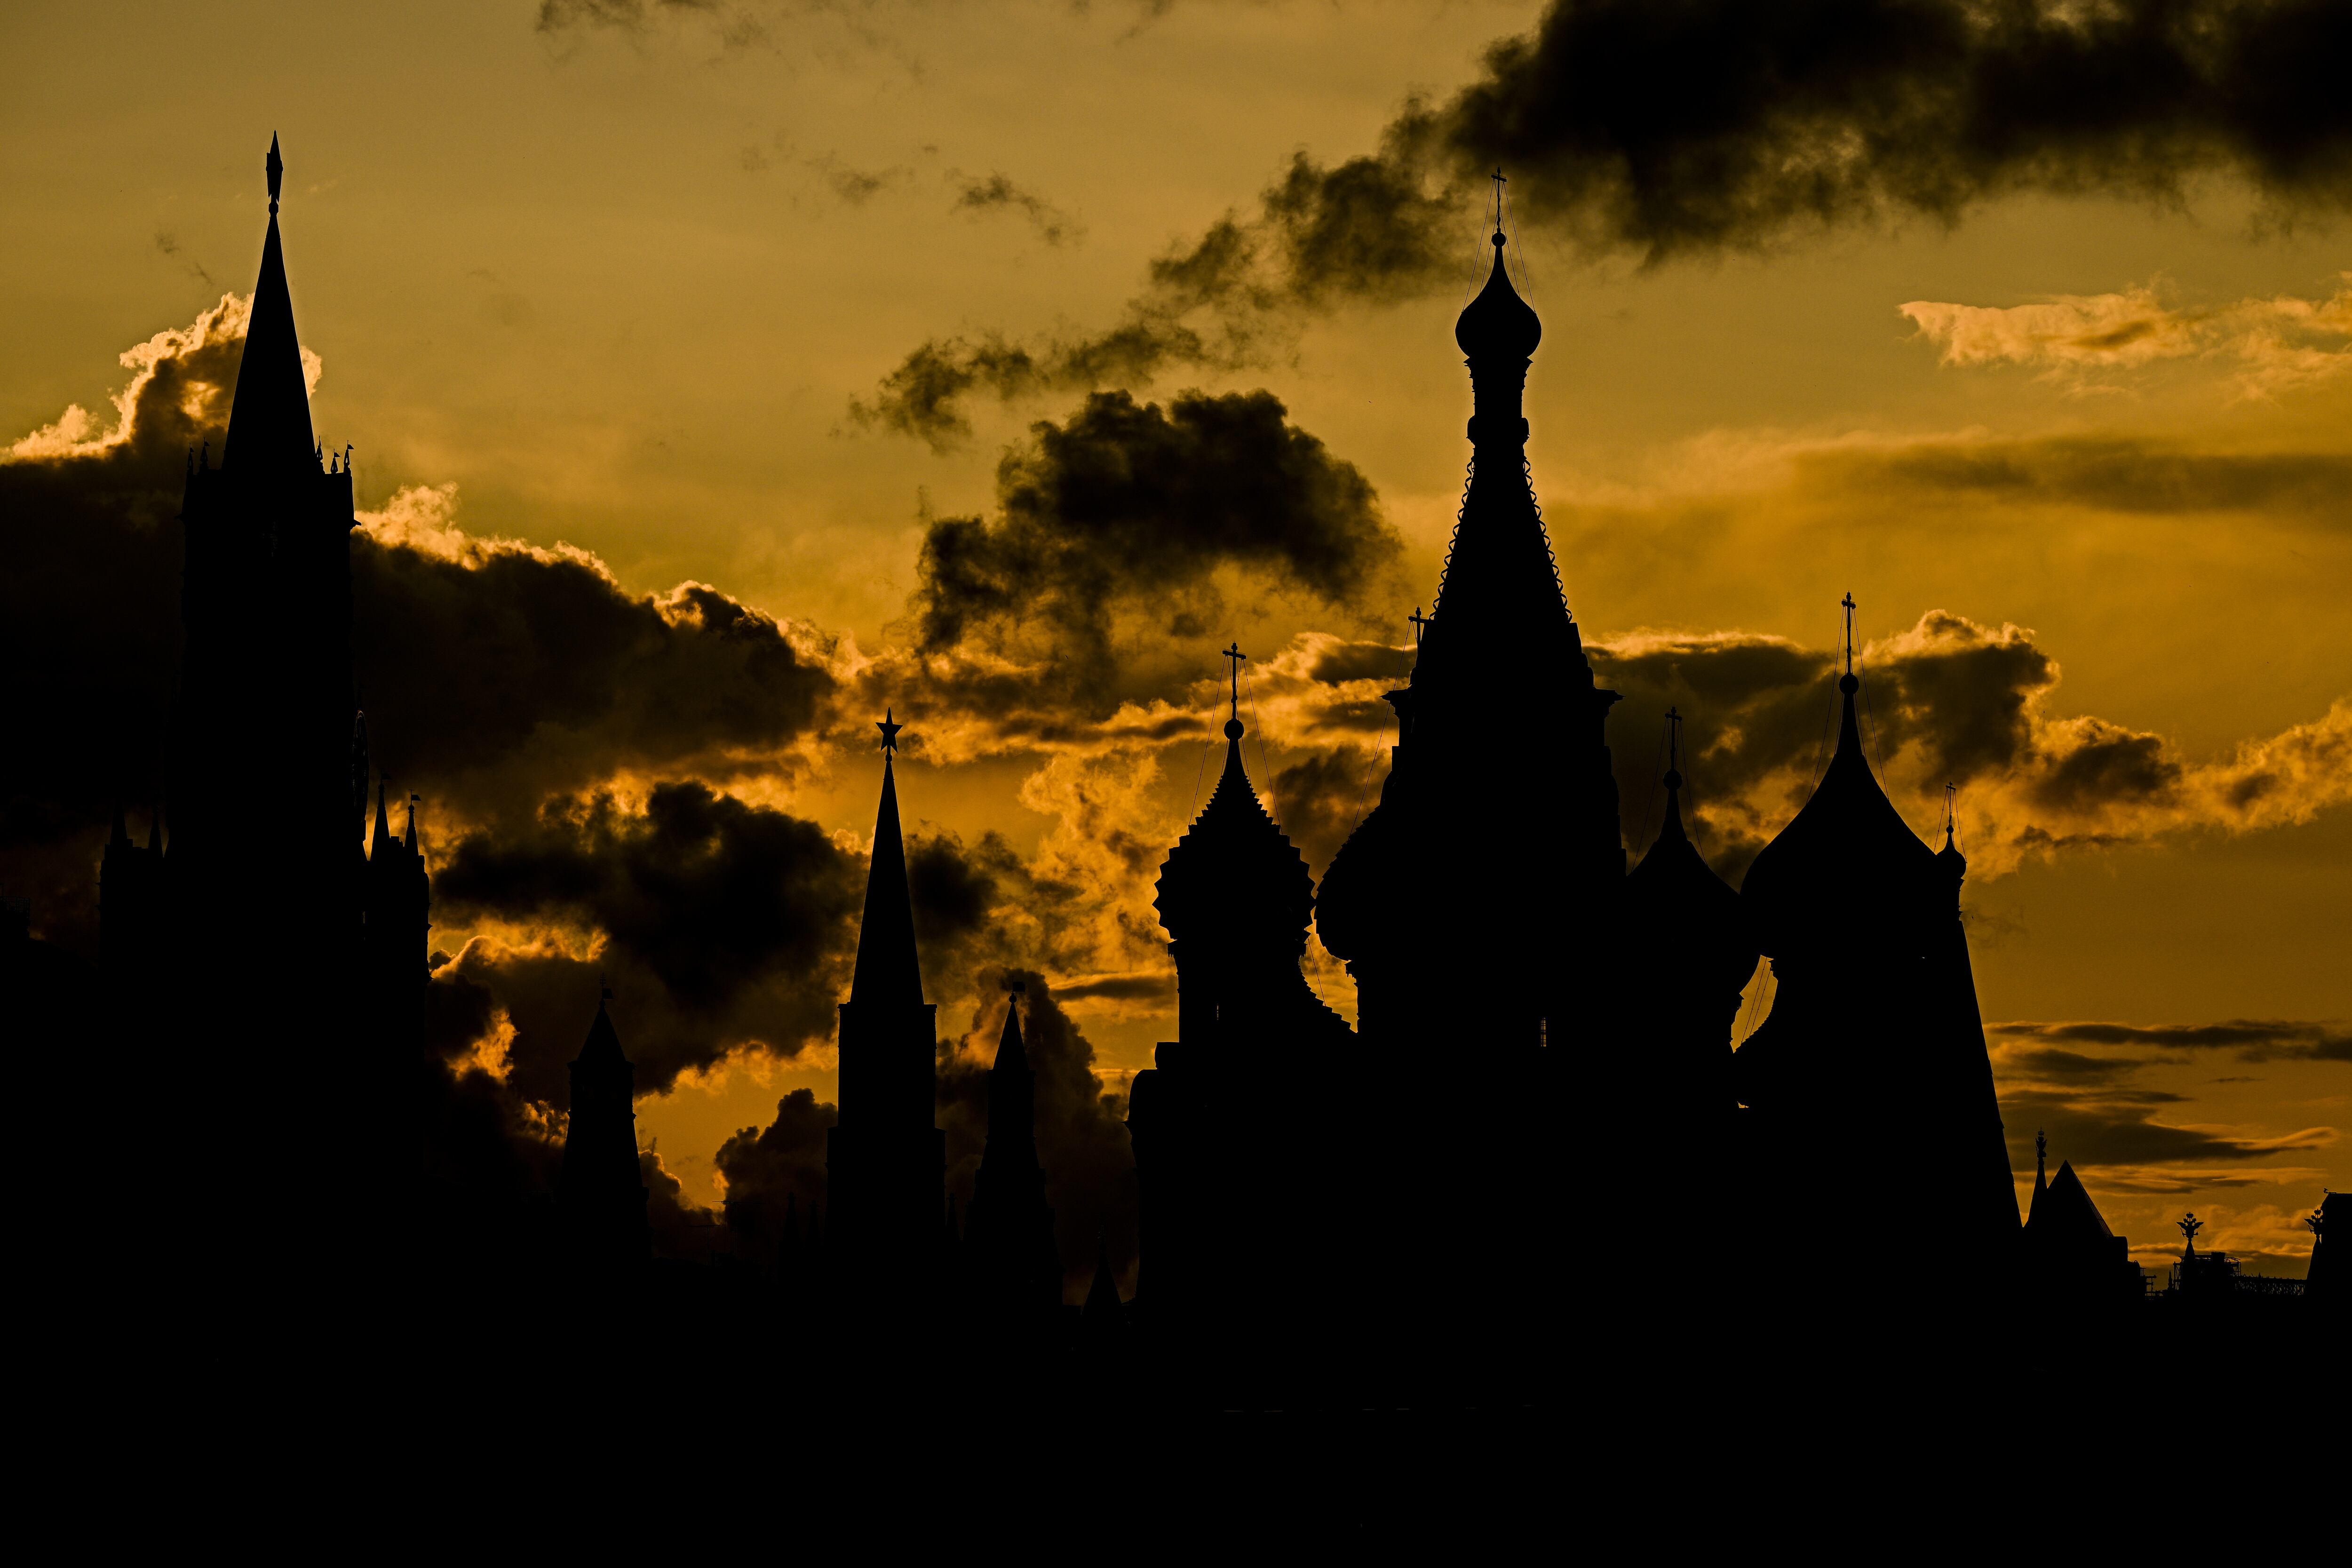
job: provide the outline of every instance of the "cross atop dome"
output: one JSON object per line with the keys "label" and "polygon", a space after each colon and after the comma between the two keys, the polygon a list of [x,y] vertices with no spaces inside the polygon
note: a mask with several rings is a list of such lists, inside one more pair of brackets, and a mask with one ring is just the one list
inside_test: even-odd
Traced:
{"label": "cross atop dome", "polygon": [[1237,639],[1225,650],[1221,650],[1221,657],[1230,661],[1231,689],[1230,694],[1230,716],[1223,731],[1229,740],[1238,740],[1244,730],[1238,718],[1238,670],[1240,663],[1245,661],[1249,657],[1239,650]]}

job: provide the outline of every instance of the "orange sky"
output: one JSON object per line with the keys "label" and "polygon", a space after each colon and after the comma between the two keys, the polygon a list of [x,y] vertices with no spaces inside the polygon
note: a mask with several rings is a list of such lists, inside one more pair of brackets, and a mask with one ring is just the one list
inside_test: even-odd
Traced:
{"label": "orange sky", "polygon": [[[0,187],[14,243],[0,253],[11,352],[0,379],[0,433],[30,462],[101,431],[130,374],[115,356],[252,286],[269,133],[285,142],[287,249],[322,439],[352,443],[373,531],[450,554],[465,537],[588,551],[632,594],[698,580],[773,616],[856,698],[886,698],[930,519],[996,512],[998,458],[1037,420],[1068,421],[1082,390],[970,403],[971,436],[942,451],[851,415],[919,342],[998,331],[1023,342],[1102,330],[1139,293],[1150,261],[1256,200],[1297,150],[1328,162],[1371,151],[1409,91],[1443,97],[1476,75],[1484,46],[1536,22],[1529,4],[875,5],[637,8],[424,4],[371,16],[287,5],[14,7],[0,24]],[[1989,1021],[2127,1026],[2114,1040],[1995,1033],[2013,1139],[2046,1115],[2106,1151],[2083,1173],[2113,1226],[2152,1262],[2183,1206],[2211,1219],[2206,1240],[2293,1268],[2321,1188],[2344,1184],[2352,961],[2352,251],[2340,223],[2282,220],[2227,174],[2195,174],[2180,200],[2017,194],[1969,205],[1956,224],[1898,216],[1651,266],[1534,221],[1515,226],[1545,338],[1529,386],[1533,473],[1579,618],[1626,661],[1717,634],[1817,652],[1834,643],[1839,595],[1854,593],[1869,671],[1995,644],[2052,661],[2021,700],[2030,757],[1976,777],[1960,797],[1977,973]],[[1290,313],[1255,362],[1128,381],[1139,398],[1270,389],[1290,420],[1368,479],[1404,552],[1394,572],[1344,605],[1224,570],[1218,623],[1179,637],[1121,607],[1124,722],[1043,743],[968,713],[900,710],[935,749],[901,777],[909,825],[1003,840],[1034,875],[1085,888],[1068,931],[1020,950],[1062,983],[1150,971],[1149,871],[1119,858],[1118,835],[1168,844],[1194,804],[1200,738],[1146,739],[1150,713],[1207,711],[1228,637],[1254,653],[1257,781],[1324,755],[1376,756],[1385,741],[1328,721],[1349,693],[1308,675],[1321,642],[1406,642],[1405,613],[1430,600],[1461,481],[1468,390],[1449,331],[1485,249],[1475,212],[1462,215],[1458,288]],[[691,1196],[716,1202],[711,1153],[794,1085],[833,1089],[824,1045],[750,1040],[639,1110]],[[877,780],[861,714],[844,710],[771,758],[694,777],[863,842]],[[2159,798],[2061,797],[2049,769],[2107,730],[2158,745],[2176,780]],[[1174,1025],[1158,1000],[1071,1002],[1114,1089]],[[1924,833],[1941,800],[1932,737],[1894,736],[1890,792]],[[1743,775],[1710,851],[1787,810],[1793,773]],[[468,939],[593,951],[598,932],[483,921],[435,931],[452,953]],[[2200,1044],[2149,1031],[2250,1018],[2274,1024],[2268,1044]],[[1611,724],[1621,759],[1653,749],[1657,716],[1629,700]],[[967,1026],[979,979],[937,974],[943,1029]],[[616,760],[599,781],[638,801],[657,779]],[[2168,1142],[2123,1135],[2146,1124],[2205,1135]]]}

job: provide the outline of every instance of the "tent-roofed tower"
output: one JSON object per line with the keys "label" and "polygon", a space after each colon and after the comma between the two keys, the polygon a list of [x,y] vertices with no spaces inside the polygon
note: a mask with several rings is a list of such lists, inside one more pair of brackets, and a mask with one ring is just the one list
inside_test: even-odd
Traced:
{"label": "tent-roofed tower", "polygon": [[1051,1329],[1062,1302],[1063,1277],[1035,1137],[1035,1074],[1029,1060],[1019,1016],[1020,982],[1016,982],[987,1085],[988,1124],[964,1242],[975,1303],[983,1313],[1011,1327],[1028,1327],[1040,1334]]}
{"label": "tent-roofed tower", "polygon": [[887,715],[879,722],[886,758],[850,998],[840,1005],[840,1120],[827,1133],[828,1234],[847,1291],[866,1300],[904,1300],[908,1290],[934,1284],[943,1231],[945,1135],[936,1125],[936,1007],[924,1001],[893,764],[900,726]]}
{"label": "tent-roofed tower", "polygon": [[651,1254],[646,1213],[648,1192],[642,1179],[634,1123],[634,1065],[625,1056],[608,1010],[612,991],[604,989],[596,1014],[579,1054],[569,1066],[570,1106],[558,1189],[558,1206],[569,1261],[593,1271],[619,1270],[645,1263]]}
{"label": "tent-roofed tower", "polygon": [[1776,980],[1770,1014],[1734,1056],[1738,1098],[1756,1112],[1768,1159],[1777,1163],[1782,1214],[1808,1211],[1823,1152],[1870,1168],[1906,1172],[1902,1182],[1847,1184],[1842,1215],[1860,1267],[1885,1270],[1887,1279],[1933,1276],[1964,1259],[1981,1263],[1980,1280],[2006,1275],[2019,1229],[2015,1194],[1958,900],[1965,863],[1950,836],[1941,856],[1912,831],[1872,773],[1860,732],[1850,628],[1836,750],[1816,789],[1791,822],[1754,859],[1740,893]]}
{"label": "tent-roofed tower", "polygon": [[1380,804],[1335,858],[1318,896],[1318,931],[1359,984],[1359,1029],[1375,1047],[1440,1050],[1465,1064],[1528,1057],[1543,1043],[1612,1034],[1605,952],[1624,870],[1616,788],[1602,730],[1615,693],[1600,689],[1566,598],[1528,474],[1523,394],[1541,324],[1513,286],[1498,223],[1491,274],[1455,325],[1474,386],[1472,473],[1436,597],[1408,685],[1391,695],[1401,730]]}

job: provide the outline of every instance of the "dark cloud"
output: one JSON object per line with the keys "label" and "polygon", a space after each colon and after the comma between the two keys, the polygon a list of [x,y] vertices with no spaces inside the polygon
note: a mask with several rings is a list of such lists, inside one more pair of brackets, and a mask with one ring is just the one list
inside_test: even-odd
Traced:
{"label": "dark cloud", "polygon": [[7,743],[0,746],[0,854],[6,856],[8,891],[32,900],[35,932],[94,949],[96,853],[114,805],[152,806],[164,788],[164,743],[179,654],[180,529],[176,521],[189,452],[210,434],[216,455],[243,342],[242,308],[226,300],[184,331],[166,333],[122,356],[132,374],[114,435],[72,442],[76,423],[92,424],[76,408],[58,427],[19,445],[17,457],[0,456],[0,710],[7,713]]}
{"label": "dark cloud", "polygon": [[784,1237],[788,1215],[805,1238],[811,1220],[821,1213],[826,1195],[826,1131],[838,1120],[834,1103],[818,1101],[810,1089],[798,1088],[779,1100],[775,1118],[766,1129],[740,1128],[719,1150],[714,1162],[727,1186],[722,1206],[726,1226],[756,1258],[772,1258]]}
{"label": "dark cloud", "polygon": [[546,792],[583,788],[621,769],[686,770],[718,778],[775,767],[774,752],[816,723],[834,686],[829,674],[800,655],[773,618],[694,582],[662,595],[631,595],[587,555],[505,543],[471,543],[459,558],[362,535],[353,540],[354,668],[373,746],[387,773],[474,816],[530,812]]}
{"label": "dark cloud", "polygon": [[1402,684],[1411,674],[1415,657],[1412,648],[1373,642],[1353,642],[1333,639],[1320,648],[1307,674],[1317,681],[1334,684],[1360,679],[1380,679]]}
{"label": "dark cloud", "polygon": [[786,1056],[830,1036],[864,887],[864,867],[812,822],[717,795],[691,781],[655,785],[640,816],[627,811],[608,795],[551,800],[530,827],[513,826],[461,841],[436,879],[436,906],[455,921],[488,917],[528,926],[601,933],[605,944],[593,962],[568,950],[519,949],[477,941],[456,962],[457,975],[484,984],[500,999],[517,1029],[511,1055],[517,1088],[529,1098],[562,1103],[562,1067],[576,1053],[594,1008],[599,974],[607,975],[627,1005],[615,1008],[642,1093],[662,1090],[684,1069],[708,1067],[751,1041]]}
{"label": "dark cloud", "polygon": [[2004,1067],[2015,1068],[2032,1078],[2071,1083],[2105,1083],[2128,1078],[2147,1062],[2146,1058],[2096,1058],[2056,1048],[2006,1052],[2002,1059]]}
{"label": "dark cloud", "polygon": [[2111,1022],[2003,1022],[1987,1026],[1996,1037],[2073,1044],[2154,1047],[2170,1050],[2229,1049],[2243,1060],[2297,1059],[2352,1061],[2352,1028],[2337,1021],[2237,1019],[2200,1025],[2137,1025]]}
{"label": "dark cloud", "polygon": [[1634,249],[1650,260],[1770,243],[1792,233],[1913,214],[1953,223],[1979,202],[2021,190],[2175,199],[2189,178],[2210,170],[2240,176],[2280,207],[2339,209],[2352,203],[2352,101],[2341,91],[2339,63],[2352,52],[2352,15],[2334,0],[2124,0],[2092,7],[2032,2],[1985,6],[1957,0],[1712,0],[1662,5],[1637,0],[1557,0],[1532,33],[1490,48],[1484,76],[1442,107],[1409,110],[1405,140],[1464,184],[1504,164],[1522,213],[1601,247]]}
{"label": "dark cloud", "polygon": [[1114,629],[1121,614],[1148,618],[1160,636],[1199,637],[1223,614],[1215,575],[1222,567],[1247,568],[1280,588],[1347,607],[1401,560],[1402,545],[1362,474],[1286,419],[1284,405],[1268,392],[1210,396],[1188,393],[1161,406],[1116,393],[1096,395],[1063,425],[1042,421],[999,463],[997,518],[942,519],[927,530],[912,605],[921,650],[943,651],[972,638],[997,648],[1029,639],[1054,659],[1055,678],[1075,691],[1108,691],[1115,670]]}
{"label": "dark cloud", "polygon": [[1121,1274],[1130,1274],[1136,1254],[1134,1163],[1124,1123],[1125,1092],[1108,1089],[1093,1070],[1094,1049],[1060,1005],[1055,991],[1037,971],[1016,968],[982,973],[967,1037],[976,1048],[943,1060],[940,1084],[940,1124],[948,1133],[949,1184],[968,1206],[986,1134],[986,1081],[1007,1005],[1001,981],[1022,980],[1024,1037],[1034,1078],[1037,1152],[1044,1166],[1068,1299],[1078,1300],[1094,1270],[1098,1237]]}
{"label": "dark cloud", "polygon": [[992,173],[984,178],[952,173],[948,177],[956,193],[953,211],[978,216],[1002,212],[1015,213],[1024,217],[1045,243],[1056,246],[1081,237],[1082,232],[1069,217],[1039,195],[1018,186],[1003,173]]}
{"label": "dark cloud", "polygon": [[2000,1096],[2013,1163],[2031,1164],[2033,1131],[2047,1132],[2051,1149],[2078,1166],[2138,1166],[2252,1161],[2318,1146],[2333,1138],[2328,1129],[2315,1129],[2282,1139],[2239,1139],[2153,1121],[2154,1110],[2140,1101],[2099,1093],[2081,1094],[2068,1089],[2034,1088],[2011,1089]]}
{"label": "dark cloud", "polygon": [[2131,514],[2178,515],[2221,511],[2259,511],[2268,516],[2301,516],[2340,529],[2347,519],[2342,499],[2352,488],[2352,457],[2326,452],[2225,453],[2202,451],[2176,443],[2124,437],[2069,437],[2030,440],[1925,444],[1882,454],[1825,453],[1803,458],[1805,465],[1831,469],[1851,486],[1880,494],[1897,489],[1931,490],[2038,504],[2060,502]]}
{"label": "dark cloud", "polygon": [[1269,808],[1318,879],[1342,844],[1378,802],[1388,770],[1387,759],[1351,746],[1309,755],[1276,772],[1266,792]]}
{"label": "dark cloud", "polygon": [[2336,0],[2118,0],[2097,7],[1958,0],[1555,0],[1530,33],[1493,44],[1478,78],[1447,100],[1410,100],[1383,133],[1379,152],[1327,164],[1297,153],[1249,214],[1231,214],[1160,262],[1113,334],[1043,342],[1010,375],[1006,339],[933,341],[911,354],[865,410],[871,423],[940,440],[963,429],[960,401],[974,389],[1009,399],[1052,388],[1106,385],[1108,370],[1139,385],[1170,367],[1243,364],[1288,337],[1282,318],[1345,301],[1400,300],[1464,278],[1459,241],[1502,165],[1516,215],[1569,237],[1584,254],[1634,253],[1649,263],[1769,247],[1794,236],[1920,216],[1948,225],[1993,197],[2028,190],[2178,201],[2188,182],[2210,171],[2245,180],[2278,215],[2334,214],[2352,205],[2352,100],[2337,79],[2352,47],[2352,14]]}
{"label": "dark cloud", "polygon": [[2167,754],[2168,745],[2161,736],[2130,731],[2095,719],[2075,721],[2075,744],[2054,761],[2034,785],[2036,797],[2059,808],[2076,809],[2118,800],[2159,800],[2168,795],[2181,778],[2182,765]]}

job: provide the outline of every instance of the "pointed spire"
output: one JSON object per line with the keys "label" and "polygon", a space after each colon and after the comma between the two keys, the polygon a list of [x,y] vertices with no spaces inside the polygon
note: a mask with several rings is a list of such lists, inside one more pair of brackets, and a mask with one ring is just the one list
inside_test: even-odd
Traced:
{"label": "pointed spire", "polygon": [[922,993],[904,847],[891,755],[896,751],[898,726],[887,715],[879,726],[884,735],[885,768],[850,997],[852,1004],[921,1005]]}
{"label": "pointed spire", "polygon": [[277,216],[278,196],[283,169],[274,137],[267,166],[271,194],[271,214],[233,399],[224,467],[231,450],[237,454],[240,471],[248,476],[271,474],[310,465],[316,447]]}
{"label": "pointed spire", "polygon": [[[992,1072],[1026,1074],[1030,1071],[1019,1016],[1018,997],[1008,997],[1008,1014],[1000,1038],[999,1047]],[[1013,987],[1017,992],[1023,983],[1013,982]]]}
{"label": "pointed spire", "polygon": [[108,846],[109,850],[119,848],[128,849],[131,847],[127,829],[125,808],[122,803],[118,800],[113,813],[111,831]]}
{"label": "pointed spire", "polygon": [[1685,781],[1679,770],[1679,728],[1683,719],[1676,708],[1670,707],[1665,716],[1669,726],[1669,767],[1664,778],[1667,795],[1665,818],[1659,835],[1659,841],[1686,839],[1679,805],[1679,792]]}
{"label": "pointed spire", "polygon": [[416,820],[416,808],[421,797],[413,793],[407,796],[406,810],[406,827],[404,842],[404,848],[413,856],[419,852],[418,833]]}
{"label": "pointed spire", "polygon": [[600,998],[599,1008],[576,1062],[584,1063],[627,1065],[614,1026],[610,1018],[607,1005],[614,993],[600,980]]}

